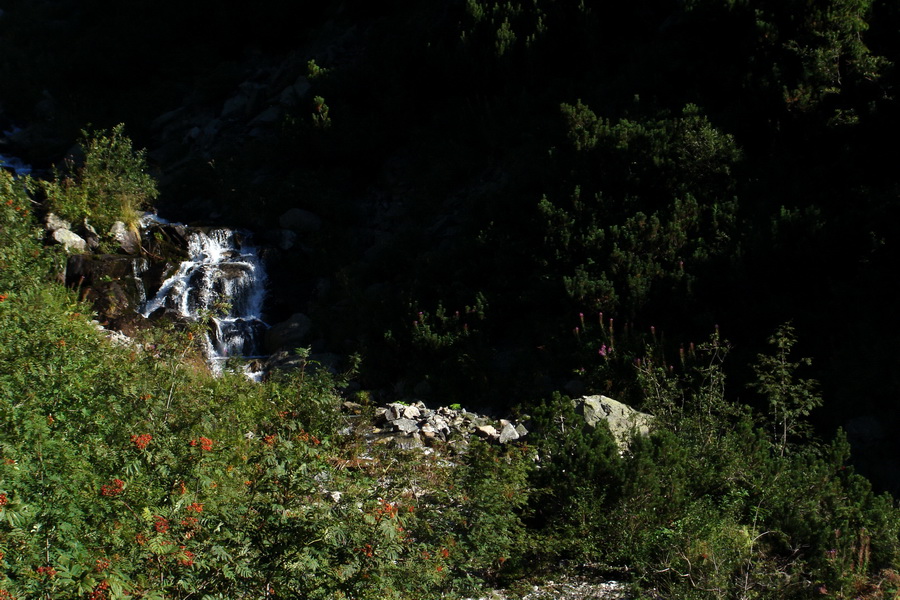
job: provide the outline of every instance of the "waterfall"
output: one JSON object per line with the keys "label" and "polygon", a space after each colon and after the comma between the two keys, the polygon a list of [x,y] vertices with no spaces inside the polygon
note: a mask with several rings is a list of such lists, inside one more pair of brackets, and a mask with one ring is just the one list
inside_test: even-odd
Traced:
{"label": "waterfall", "polygon": [[233,357],[253,358],[260,354],[260,338],[268,327],[261,319],[265,293],[266,273],[254,247],[249,243],[247,234],[219,227],[206,232],[194,230],[188,236],[188,260],[183,261],[173,275],[164,281],[155,297],[145,303],[140,312],[146,317],[161,309],[171,310],[184,319],[195,322],[207,318],[212,322],[204,340],[206,355],[213,373],[221,373],[224,361]]}
{"label": "waterfall", "polygon": [[16,176],[21,176],[31,174],[32,170],[30,165],[26,164],[20,159],[11,156],[0,154],[0,168],[12,170]]}
{"label": "waterfall", "polygon": [[[7,155],[0,153],[0,168],[11,170],[17,176],[22,176],[32,174],[32,167],[17,157]],[[12,137],[22,129],[14,126],[11,129],[2,131],[2,137],[0,137],[0,144],[5,145],[8,139]]]}

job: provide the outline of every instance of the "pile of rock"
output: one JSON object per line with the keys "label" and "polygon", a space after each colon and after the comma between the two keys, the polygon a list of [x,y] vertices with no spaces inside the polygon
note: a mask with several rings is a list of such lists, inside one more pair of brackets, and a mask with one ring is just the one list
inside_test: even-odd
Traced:
{"label": "pile of rock", "polygon": [[523,423],[506,419],[495,419],[466,410],[443,406],[435,409],[428,409],[422,401],[409,404],[395,402],[376,409],[373,434],[390,440],[400,447],[418,447],[434,441],[448,442],[465,441],[469,436],[474,435],[489,441],[504,444],[517,440],[527,435],[528,431]]}
{"label": "pile of rock", "polygon": [[[376,409],[372,428],[367,433],[373,437],[402,448],[422,447],[436,441],[449,443],[453,445],[464,445],[471,435],[496,443],[506,444],[525,437],[529,432],[524,422],[505,419],[496,419],[461,408],[442,406],[431,410],[421,401],[413,403],[394,402]],[[606,423],[621,450],[625,452],[632,435],[648,435],[653,416],[637,411],[611,398],[597,395],[583,397],[573,401],[577,413],[584,418],[585,426],[596,427],[602,420]],[[344,405],[345,411],[359,414],[363,408],[358,404],[347,401]]]}

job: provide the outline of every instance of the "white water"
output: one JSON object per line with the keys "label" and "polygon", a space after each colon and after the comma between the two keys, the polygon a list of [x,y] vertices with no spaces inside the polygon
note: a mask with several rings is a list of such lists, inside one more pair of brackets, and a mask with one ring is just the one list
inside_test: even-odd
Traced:
{"label": "white water", "polygon": [[160,308],[170,309],[187,320],[195,322],[209,318],[211,325],[204,339],[207,358],[214,373],[220,373],[226,360],[234,357],[247,358],[257,357],[260,353],[259,340],[268,327],[262,320],[262,311],[265,294],[266,274],[255,248],[249,244],[242,234],[226,229],[214,229],[206,233],[196,231],[191,233],[188,240],[189,259],[182,262],[176,272],[164,282],[156,296],[144,304],[141,312],[146,318]]}
{"label": "white water", "polygon": [[[32,170],[31,165],[26,164],[20,159],[16,157],[0,154],[0,168],[12,169],[16,176],[22,176],[31,174]],[[2,131],[3,138],[7,138],[11,137],[21,130],[19,127],[12,127],[11,129]]]}
{"label": "white water", "polygon": [[12,169],[17,176],[29,175],[32,171],[31,166],[26,164],[19,159],[18,158],[0,154],[0,168],[5,168]]}

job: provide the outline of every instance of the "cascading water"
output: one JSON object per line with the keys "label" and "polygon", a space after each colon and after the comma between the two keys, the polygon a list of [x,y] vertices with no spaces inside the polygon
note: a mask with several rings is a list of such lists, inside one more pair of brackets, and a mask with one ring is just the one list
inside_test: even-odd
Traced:
{"label": "cascading water", "polygon": [[[3,154],[0,154],[0,168],[11,170],[17,176],[22,176],[32,174],[32,167],[17,157]],[[16,134],[22,130],[17,127],[12,127],[11,129],[2,131],[2,137],[0,137],[0,143],[5,144],[8,138],[12,138]]]}
{"label": "cascading water", "polygon": [[0,168],[12,170],[16,176],[30,175],[32,171],[31,166],[25,163],[16,157],[0,154]]}
{"label": "cascading water", "polygon": [[195,322],[208,317],[212,325],[205,336],[206,354],[213,372],[220,373],[226,360],[233,357],[252,358],[260,355],[259,340],[268,327],[261,319],[265,292],[266,276],[263,264],[245,234],[221,228],[205,232],[193,230],[188,237],[189,259],[181,263],[177,271],[163,283],[158,293],[142,307],[141,312],[146,318],[159,309],[169,309],[185,319]]}

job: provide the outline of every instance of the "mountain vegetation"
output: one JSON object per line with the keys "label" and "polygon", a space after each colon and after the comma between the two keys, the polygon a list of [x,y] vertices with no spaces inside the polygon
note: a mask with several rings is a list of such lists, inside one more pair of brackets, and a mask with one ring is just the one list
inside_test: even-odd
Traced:
{"label": "mountain vegetation", "polygon": [[[463,598],[496,586],[514,590],[571,567],[628,582],[637,598],[896,598],[900,592],[900,488],[891,473],[897,441],[859,424],[894,428],[900,322],[887,289],[899,266],[898,184],[889,150],[900,115],[896,93],[900,10],[884,0],[763,1],[712,0],[636,3],[470,0],[321,4],[266,0],[253,6],[211,3],[8,0],[0,14],[0,151],[17,153],[37,168],[32,178],[0,170],[0,598]],[[213,378],[202,363],[201,324],[146,327],[129,341],[115,343],[91,322],[94,308],[61,283],[67,256],[47,240],[41,222],[49,211],[104,232],[150,207],[178,221],[248,226],[276,241],[284,213],[297,207],[321,217],[296,246],[271,244],[271,322],[302,312],[311,318],[315,350],[348,357],[336,370],[307,358],[257,384],[234,372]],[[429,455],[369,446],[339,407],[349,397],[369,415],[380,400],[420,400],[527,416],[531,433],[520,443],[501,446],[475,441],[461,454],[437,443]],[[570,399],[601,392],[655,415],[651,431],[621,450],[606,427],[585,428]]]}

